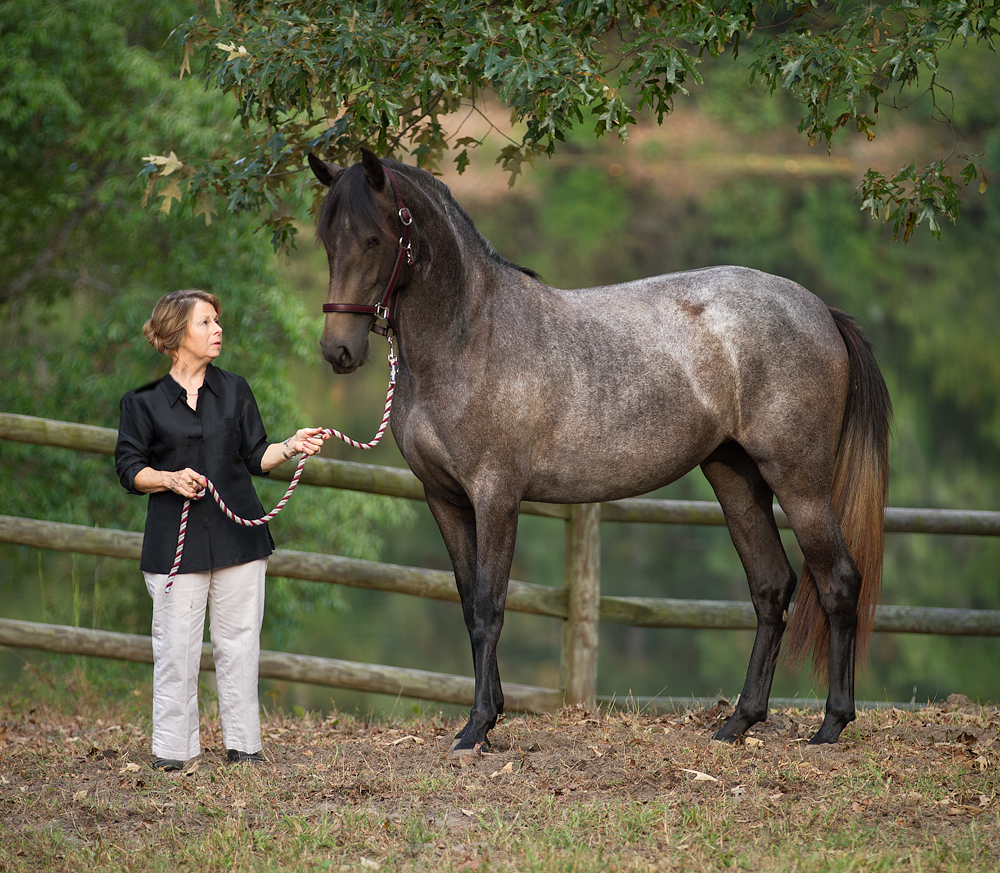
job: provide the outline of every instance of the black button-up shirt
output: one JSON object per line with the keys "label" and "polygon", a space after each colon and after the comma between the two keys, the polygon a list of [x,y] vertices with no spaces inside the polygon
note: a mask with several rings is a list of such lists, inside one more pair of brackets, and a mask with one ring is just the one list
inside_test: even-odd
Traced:
{"label": "black button-up shirt", "polygon": [[[135,475],[146,466],[161,471],[175,471],[188,467],[210,478],[231,511],[244,518],[259,518],[265,514],[252,483],[251,474],[261,474],[261,460],[268,443],[256,401],[245,378],[208,365],[196,410],[186,405],[184,388],[169,375],[125,395],[120,402],[120,424],[115,455],[115,468],[125,489],[136,495]],[[191,503],[180,573],[198,572],[248,562],[271,555],[274,545],[266,525],[245,528],[226,517],[208,492],[203,498]],[[140,569],[151,573],[168,573],[173,563],[184,498],[171,490],[149,494]]]}

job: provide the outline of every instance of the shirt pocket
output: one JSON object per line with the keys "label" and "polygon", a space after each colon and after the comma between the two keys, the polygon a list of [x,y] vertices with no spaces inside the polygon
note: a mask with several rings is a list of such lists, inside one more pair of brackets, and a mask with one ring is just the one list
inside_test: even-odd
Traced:
{"label": "shirt pocket", "polygon": [[215,420],[207,430],[205,446],[207,452],[217,457],[235,460],[240,460],[241,434],[239,418],[221,418]]}

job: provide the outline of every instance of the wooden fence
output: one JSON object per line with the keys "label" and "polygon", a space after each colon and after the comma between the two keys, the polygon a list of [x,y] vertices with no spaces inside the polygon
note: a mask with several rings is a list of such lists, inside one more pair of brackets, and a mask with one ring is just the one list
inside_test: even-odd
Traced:
{"label": "wooden fence", "polygon": [[[508,708],[532,712],[549,710],[564,703],[594,703],[596,690],[598,626],[600,622],[659,628],[754,629],[757,621],[750,603],[676,599],[599,596],[601,521],[724,525],[721,508],[713,502],[631,499],[606,503],[568,506],[524,502],[521,513],[564,519],[567,528],[564,588],[558,589],[511,580],[506,609],[560,618],[563,622],[560,690],[504,684]],[[468,705],[472,705],[473,680],[465,677],[264,651],[259,672],[266,677]],[[267,574],[458,602],[452,573],[280,549],[271,556]],[[152,663],[150,637],[0,619],[0,644]],[[138,560],[142,534],[0,515],[0,541],[48,549]],[[302,483],[423,501],[423,488],[410,471],[314,457],[304,467]],[[874,630],[884,632],[1000,636],[1000,611],[878,606]],[[111,429],[0,412],[0,439],[113,455],[117,432]],[[1000,512],[888,508],[886,531],[1000,536]],[[270,474],[273,479],[290,480],[293,470],[279,468]],[[213,669],[210,646],[203,651],[203,669]],[[783,512],[774,508],[779,527],[788,528]]]}

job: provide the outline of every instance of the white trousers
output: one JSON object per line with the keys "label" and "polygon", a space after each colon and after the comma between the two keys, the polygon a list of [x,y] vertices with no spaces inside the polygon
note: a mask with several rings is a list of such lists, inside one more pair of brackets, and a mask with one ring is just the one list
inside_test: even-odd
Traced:
{"label": "white trousers", "polygon": [[152,635],[154,663],[153,690],[153,729],[152,750],[155,757],[185,761],[200,754],[198,686],[206,608],[208,606],[224,747],[250,753],[262,750],[258,696],[260,637],[264,606],[266,559],[199,573],[177,574],[170,591],[165,591],[167,574],[143,573],[153,604]]}

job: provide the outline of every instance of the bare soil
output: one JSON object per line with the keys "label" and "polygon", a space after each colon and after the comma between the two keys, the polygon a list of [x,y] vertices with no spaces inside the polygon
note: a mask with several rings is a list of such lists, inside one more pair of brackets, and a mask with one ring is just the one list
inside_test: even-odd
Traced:
{"label": "bare soil", "polygon": [[346,716],[270,716],[264,725],[266,765],[227,765],[216,717],[203,719],[203,754],[180,773],[152,771],[147,726],[42,709],[18,712],[0,707],[0,869],[234,869],[595,869],[896,869],[992,870],[1000,857],[1000,711],[953,695],[948,702],[913,712],[890,709],[863,711],[836,746],[807,747],[822,713],[781,709],[735,746],[709,739],[731,710],[727,703],[685,713],[589,712],[573,707],[548,716],[509,716],[492,731],[492,749],[479,755],[449,753],[450,739],[460,724],[438,716],[376,724]]}

